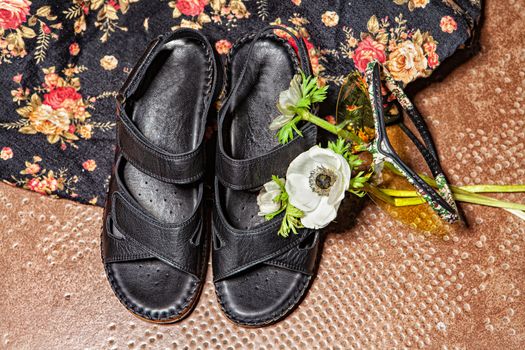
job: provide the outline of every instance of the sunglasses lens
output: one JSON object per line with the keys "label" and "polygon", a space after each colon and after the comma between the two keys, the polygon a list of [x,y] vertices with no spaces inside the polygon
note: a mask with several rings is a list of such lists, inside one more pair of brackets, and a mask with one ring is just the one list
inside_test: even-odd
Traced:
{"label": "sunglasses lens", "polygon": [[[336,113],[336,124],[344,123],[346,128],[356,134],[366,143],[372,141],[375,136],[375,125],[366,81],[359,72],[354,71],[345,78],[340,90],[337,102]],[[392,96],[384,96],[383,100],[385,123],[388,125],[394,124],[400,120],[400,110]]]}
{"label": "sunglasses lens", "polygon": [[[417,231],[426,234],[430,234],[440,236],[450,233],[453,229],[451,225],[440,219],[438,215],[432,210],[430,206],[425,203],[417,205],[401,206],[397,206],[387,203],[383,200],[370,195],[373,201],[394,220],[404,225],[408,225]],[[403,177],[398,175],[387,169],[384,169],[382,175],[383,181],[380,187],[383,188],[394,189],[415,192],[414,187]]]}
{"label": "sunglasses lens", "polygon": [[336,110],[336,120],[337,124],[344,123],[345,127],[356,134],[366,143],[371,141],[375,138],[374,121],[371,107],[366,82],[359,72],[353,72],[346,77],[340,89]]}

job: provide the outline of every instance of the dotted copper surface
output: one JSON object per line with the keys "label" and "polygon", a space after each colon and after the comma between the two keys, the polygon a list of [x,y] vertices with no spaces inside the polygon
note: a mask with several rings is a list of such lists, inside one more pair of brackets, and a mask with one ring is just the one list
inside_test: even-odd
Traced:
{"label": "dotted copper surface", "polygon": [[[462,204],[471,227],[467,229],[454,228],[441,234],[423,234],[399,223],[369,200],[354,221],[341,219],[340,224],[350,226],[331,228],[326,240],[318,275],[303,303],[284,321],[266,328],[248,329],[235,326],[222,315],[215,297],[210,269],[202,296],[194,312],[182,322],[166,326],[145,323],[127,312],[115,298],[106,280],[100,258],[99,243],[102,209],[49,198],[0,184],[0,349],[237,349],[413,349],[519,349],[525,344],[525,222],[502,210]],[[432,85],[417,96],[416,103],[428,120],[450,179],[457,185],[484,183],[525,183],[525,92],[525,2],[516,0],[489,1],[482,35],[483,49],[480,54],[453,72],[444,82]],[[524,195],[512,194],[504,198],[525,203]]]}

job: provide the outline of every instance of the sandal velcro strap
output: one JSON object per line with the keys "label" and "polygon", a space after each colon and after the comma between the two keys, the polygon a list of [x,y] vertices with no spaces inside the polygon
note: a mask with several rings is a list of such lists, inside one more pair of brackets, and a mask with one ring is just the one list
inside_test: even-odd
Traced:
{"label": "sandal velcro strap", "polygon": [[112,193],[111,202],[111,219],[106,226],[106,230],[111,230],[111,221],[118,232],[112,232],[113,240],[118,242],[117,233],[122,241],[120,252],[113,250],[107,253],[120,256],[107,256],[106,261],[119,261],[127,260],[122,257],[123,249],[129,253],[133,258],[142,258],[155,257],[188,274],[198,276],[198,255],[195,251],[199,245],[203,227],[202,222],[201,208],[199,207],[189,219],[179,224],[171,224],[163,223],[148,215],[144,211],[131,197],[124,192],[117,191]]}
{"label": "sandal velcro strap", "polygon": [[219,140],[219,145],[217,153],[216,170],[216,175],[223,185],[234,190],[250,190],[259,188],[271,179],[273,175],[284,177],[288,164],[301,153],[316,145],[317,129],[313,124],[307,123],[300,129],[303,135],[302,137],[297,135],[293,140],[286,144],[277,147],[265,154],[255,158],[247,159],[235,159],[227,155],[223,149],[221,140]]}
{"label": "sandal velcro strap", "polygon": [[130,163],[141,171],[159,180],[170,183],[179,184],[186,184],[194,182],[201,178],[204,172],[204,148],[202,142],[193,150],[189,152],[181,154],[173,154],[163,150],[149,142],[128,117],[122,107],[119,114],[118,127],[118,143],[120,150],[124,156]]}
{"label": "sandal velcro strap", "polygon": [[[291,234],[286,238],[278,236],[277,232],[281,223],[278,218],[262,225],[247,232],[235,229],[228,224],[222,214],[218,207],[213,219],[213,234],[214,256],[213,262],[214,280],[216,282],[242,272],[258,264],[265,263],[310,275],[314,272],[316,252],[318,248],[319,232],[315,230],[301,229],[298,234]],[[304,248],[300,246],[302,242],[307,243]]]}

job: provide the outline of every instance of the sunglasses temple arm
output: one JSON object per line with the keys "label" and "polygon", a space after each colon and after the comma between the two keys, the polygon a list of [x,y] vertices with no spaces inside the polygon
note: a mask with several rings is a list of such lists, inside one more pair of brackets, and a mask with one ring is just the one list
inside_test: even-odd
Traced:
{"label": "sunglasses temple arm", "polygon": [[427,148],[437,161],[439,162],[438,154],[433,140],[427,125],[423,118],[415,106],[413,107],[415,108],[407,110],[407,113],[419,132]]}
{"label": "sunglasses temple arm", "polygon": [[[458,212],[457,207],[452,195],[452,192],[438,162],[437,158],[431,154],[429,150],[420,142],[410,130],[404,126],[408,135],[416,145],[418,149],[423,155],[425,159],[432,171],[438,185],[438,189],[441,196],[432,188],[425,183],[418,175],[402,162],[398,164],[393,163],[394,166],[403,173],[407,175],[408,179],[416,188],[422,196],[441,217],[447,221],[455,221],[458,217]],[[369,64],[367,71],[367,76],[372,103],[373,108],[379,125],[376,125],[377,133],[383,134],[384,123],[383,108],[379,91],[381,82],[380,69],[381,65],[376,61]],[[388,88],[392,87],[397,90],[396,99],[397,97],[402,106],[413,106],[408,98],[393,79],[388,73],[384,76],[390,81]],[[382,135],[389,144],[387,135]],[[393,156],[392,160],[397,158]]]}
{"label": "sunglasses temple arm", "polygon": [[453,198],[452,191],[449,184],[447,179],[437,158],[434,157],[430,152],[404,123],[398,125],[415,145],[418,150],[422,155],[429,168],[430,168],[433,176],[436,180],[436,184],[439,192],[441,196],[460,216],[461,220],[465,222],[464,217],[460,212],[454,199]]}
{"label": "sunglasses temple arm", "polygon": [[404,123],[398,124],[401,129],[408,137],[414,144],[418,150],[422,155],[425,161],[429,167],[431,171],[433,176],[435,177],[443,173],[441,166],[438,160],[430,151],[416,136]]}
{"label": "sunglasses temple arm", "polygon": [[383,71],[385,79],[385,84],[388,90],[392,92],[402,107],[406,112],[414,124],[421,136],[427,148],[439,163],[439,159],[436,148],[426,122],[416,107],[411,101],[400,85],[392,76],[386,67],[383,67]]}
{"label": "sunglasses temple arm", "polygon": [[424,158],[431,170],[434,177],[437,181],[439,191],[442,196],[447,202],[453,208],[459,213],[457,206],[453,198],[451,190],[447,179],[442,169],[435,145],[427,125],[423,118],[416,107],[408,97],[400,85],[392,76],[386,67],[383,67],[383,72],[385,76],[385,83],[387,87],[395,96],[403,108],[407,113],[421,136],[426,147],[422,144],[416,136],[401,122],[402,129],[416,146]]}
{"label": "sunglasses temple arm", "polygon": [[[450,200],[444,199],[452,196],[452,192],[450,192],[450,196],[441,195],[433,188],[423,180],[420,176],[401,161],[397,161],[394,157],[386,160],[394,169],[408,180],[421,196],[440,217],[446,221],[452,223],[459,219],[457,210],[455,205],[451,205]],[[439,191],[440,186],[439,183],[443,180],[439,177],[434,180],[436,183]],[[439,192],[443,194],[440,190]]]}

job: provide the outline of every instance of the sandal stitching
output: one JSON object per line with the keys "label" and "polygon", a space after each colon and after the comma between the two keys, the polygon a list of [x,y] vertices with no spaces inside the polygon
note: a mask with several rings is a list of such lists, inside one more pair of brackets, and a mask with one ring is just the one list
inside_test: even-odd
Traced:
{"label": "sandal stitching", "polygon": [[104,260],[110,263],[113,262],[132,261],[142,259],[155,258],[150,254],[142,254],[138,255],[130,256],[121,255],[114,257],[110,259],[106,259]]}
{"label": "sandal stitching", "polygon": [[289,263],[273,262],[266,262],[267,264],[279,267],[283,267],[297,272],[300,272],[307,275],[311,275],[311,273],[300,271],[299,271],[301,267],[297,265],[287,264]]}
{"label": "sandal stitching", "polygon": [[254,319],[244,319],[239,317],[232,314],[233,311],[226,305],[222,299],[222,287],[215,285],[216,294],[221,308],[227,315],[230,319],[238,323],[250,326],[258,326],[263,325],[270,324],[280,319],[282,316],[287,314],[293,307],[297,305],[298,300],[303,296],[308,286],[312,276],[304,275],[300,284],[296,286],[295,292],[293,298],[290,298],[286,304],[278,310],[273,312],[267,317],[262,317]]}
{"label": "sandal stitching", "polygon": [[[169,321],[173,318],[168,317],[164,318],[154,318],[147,314],[142,312],[143,308],[132,302],[121,290],[113,275],[109,270],[109,263],[104,263],[104,267],[112,288],[121,303],[129,310],[143,317],[153,321]],[[198,297],[195,293],[197,285],[205,283],[204,278],[206,271],[207,264],[204,263],[205,257],[207,253],[207,241],[205,241],[203,248],[201,251],[201,275],[199,281],[192,284],[192,288],[189,292],[188,296],[184,299],[184,303],[181,305],[182,309],[177,314],[177,316],[188,307],[188,305],[192,300],[192,296]],[[170,308],[170,315],[174,315],[177,311],[177,308]],[[101,245],[102,260],[104,260],[104,252],[103,245]]]}

